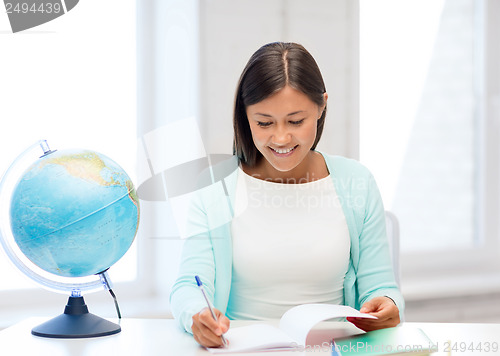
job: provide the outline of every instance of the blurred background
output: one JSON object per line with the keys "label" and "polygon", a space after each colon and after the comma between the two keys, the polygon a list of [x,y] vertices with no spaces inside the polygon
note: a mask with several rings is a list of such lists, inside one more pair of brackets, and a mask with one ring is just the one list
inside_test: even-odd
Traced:
{"label": "blurred background", "polygon": [[[329,96],[327,120],[319,150],[358,159],[373,172],[384,199],[385,208],[397,215],[400,225],[401,288],[407,304],[406,320],[437,322],[500,322],[500,43],[500,2],[493,0],[174,0],[103,1],[85,0],[65,16],[39,27],[12,35],[6,16],[0,16],[0,149],[0,172],[4,172],[17,155],[39,139],[47,139],[52,148],[82,147],[100,151],[121,164],[136,183],[141,197],[141,225],[133,247],[110,271],[124,317],[170,317],[168,294],[177,273],[182,241],[182,226],[173,206],[174,196],[167,186],[174,168],[199,157],[232,153],[232,113],[235,87],[241,72],[252,53],[265,43],[280,41],[298,42],[305,46],[315,58],[323,74]],[[67,296],[46,292],[13,268],[2,250],[0,254],[0,329],[31,316],[54,316],[62,312]],[[114,305],[108,294],[101,292],[85,296],[91,312],[114,318]],[[190,174],[177,169],[176,175]]]}

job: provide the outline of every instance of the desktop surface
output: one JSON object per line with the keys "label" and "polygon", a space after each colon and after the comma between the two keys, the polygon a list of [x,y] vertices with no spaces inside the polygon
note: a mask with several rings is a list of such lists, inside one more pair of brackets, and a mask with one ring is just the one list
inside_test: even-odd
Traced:
{"label": "desktop surface", "polygon": [[[0,332],[0,355],[15,355],[78,356],[115,355],[119,356],[134,355],[177,355],[181,356],[200,355],[209,355],[208,351],[198,345],[191,335],[181,330],[173,319],[122,319],[120,324],[122,328],[121,332],[115,335],[96,338],[80,339],[59,339],[43,338],[31,335],[31,329],[48,319],[42,318],[29,318]],[[492,347],[494,342],[500,343],[500,324],[462,324],[440,323],[410,323],[404,323],[403,328],[420,328],[436,345],[436,351],[431,355],[476,355],[487,356],[500,355],[500,350],[494,351]],[[311,333],[314,344],[321,344],[321,340],[326,340],[332,337],[337,338],[362,333],[350,323],[332,322],[323,322],[313,329]],[[322,355],[331,355],[330,351],[324,348],[318,348],[313,350],[295,351],[280,351],[274,354],[281,356]],[[252,324],[247,321],[233,321],[231,325],[235,327]],[[245,353],[242,355],[270,355],[262,353]],[[486,352],[487,342],[490,349]],[[277,325],[277,321],[269,324]]]}

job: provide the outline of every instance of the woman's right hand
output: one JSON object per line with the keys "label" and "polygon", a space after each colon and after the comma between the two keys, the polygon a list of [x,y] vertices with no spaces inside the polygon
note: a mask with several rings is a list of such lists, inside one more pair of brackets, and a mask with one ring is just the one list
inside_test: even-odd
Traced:
{"label": "woman's right hand", "polygon": [[197,314],[193,315],[192,320],[193,320],[192,329],[193,335],[196,341],[201,345],[205,347],[218,347],[223,345],[221,335],[227,332],[230,326],[230,321],[226,316],[217,309],[213,309],[218,321],[215,321],[211,314],[210,310],[208,308],[204,308]]}

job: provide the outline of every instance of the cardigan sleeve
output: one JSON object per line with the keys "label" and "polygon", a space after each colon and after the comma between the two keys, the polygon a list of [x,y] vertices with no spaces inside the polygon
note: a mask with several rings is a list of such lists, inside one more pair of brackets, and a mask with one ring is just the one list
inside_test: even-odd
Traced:
{"label": "cardigan sleeve", "polygon": [[201,310],[206,307],[206,303],[195,281],[195,275],[198,275],[202,281],[208,298],[213,301],[214,293],[215,264],[212,243],[209,235],[207,219],[200,200],[197,199],[192,202],[188,218],[189,236],[184,243],[182,253],[179,273],[177,279],[172,288],[170,296],[170,303],[172,314],[182,328],[191,334],[192,316]]}
{"label": "cardigan sleeve", "polygon": [[192,194],[187,220],[187,238],[184,243],[178,277],[172,288],[170,296],[171,310],[174,317],[187,332],[192,333],[192,316],[205,307],[206,303],[195,281],[195,275],[199,276],[209,299],[215,307],[225,313],[229,294],[231,278],[231,253],[229,225],[232,218],[232,210],[224,182],[230,186],[235,179],[238,162],[236,157],[231,156],[230,159],[220,162],[210,169],[203,171],[199,178],[196,192]]}
{"label": "cardigan sleeve", "polygon": [[353,202],[355,206],[359,229],[359,258],[355,266],[356,272],[356,282],[360,305],[371,299],[380,296],[388,296],[394,301],[398,308],[400,313],[400,320],[404,321],[404,301],[395,279],[392,261],[390,254],[388,238],[387,239],[385,220],[385,212],[379,190],[372,175],[366,170],[367,173],[364,187],[358,191]]}

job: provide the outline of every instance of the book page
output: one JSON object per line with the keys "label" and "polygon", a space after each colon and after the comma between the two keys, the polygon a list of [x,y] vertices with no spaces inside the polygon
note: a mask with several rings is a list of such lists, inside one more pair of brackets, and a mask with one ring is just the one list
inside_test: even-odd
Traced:
{"label": "book page", "polygon": [[230,353],[254,351],[265,351],[296,348],[305,346],[307,336],[311,329],[317,324],[322,321],[334,318],[343,317],[358,317],[376,319],[374,316],[360,312],[348,306],[327,304],[304,304],[292,308],[286,312],[281,319],[279,328],[266,324],[261,323],[234,328],[230,328],[228,332],[224,335],[229,344],[226,348],[207,348],[210,353]]}
{"label": "book page", "polygon": [[264,351],[295,348],[298,346],[295,341],[281,330],[273,326],[265,324],[256,324],[252,325],[234,328],[230,328],[226,334],[224,335],[229,344],[224,348],[208,348],[208,351],[212,353],[230,353],[254,351]]}
{"label": "book page", "polygon": [[311,329],[317,324],[322,321],[334,318],[345,317],[354,317],[376,319],[374,316],[360,312],[352,307],[342,305],[324,304],[304,304],[292,308],[286,312],[281,318],[279,328],[282,330],[300,345],[305,346],[307,336]]}

